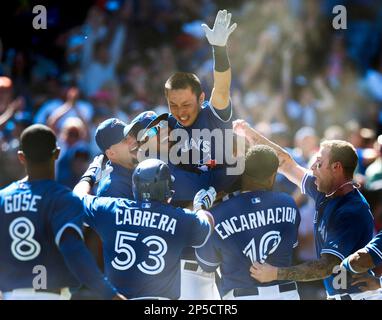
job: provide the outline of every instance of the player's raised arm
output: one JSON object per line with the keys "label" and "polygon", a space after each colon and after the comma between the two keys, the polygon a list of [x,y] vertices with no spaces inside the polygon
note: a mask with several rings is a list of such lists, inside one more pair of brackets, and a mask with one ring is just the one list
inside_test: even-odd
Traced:
{"label": "player's raised arm", "polygon": [[227,52],[227,41],[230,35],[236,28],[237,24],[235,23],[230,26],[231,17],[231,13],[227,13],[227,10],[220,10],[217,14],[213,28],[211,30],[206,24],[202,24],[202,28],[204,29],[207,39],[213,47],[214,63],[214,86],[212,90],[210,101],[213,107],[220,110],[228,107],[230,97],[231,75],[231,69]]}
{"label": "player's raised arm", "polygon": [[308,171],[307,169],[300,166],[297,163],[286,150],[281,147],[268,139],[261,134],[257,131],[249,126],[247,122],[243,120],[235,120],[233,123],[233,129],[235,133],[242,136],[244,135],[251,145],[255,145],[262,144],[269,146],[275,150],[279,159],[279,166],[278,171],[287,177],[288,179],[299,187],[301,187],[301,183],[304,176]]}

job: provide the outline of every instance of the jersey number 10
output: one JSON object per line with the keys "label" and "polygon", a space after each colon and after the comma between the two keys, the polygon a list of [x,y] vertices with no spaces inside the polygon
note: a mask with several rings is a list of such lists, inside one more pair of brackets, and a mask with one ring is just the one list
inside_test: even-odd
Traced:
{"label": "jersey number 10", "polygon": [[[280,244],[281,240],[280,231],[270,231],[265,233],[260,240],[258,248],[256,246],[255,240],[253,237],[251,240],[246,246],[243,250],[242,253],[250,259],[253,264],[256,260],[261,263],[264,263],[268,256],[274,252]],[[256,253],[258,249],[258,254]]]}

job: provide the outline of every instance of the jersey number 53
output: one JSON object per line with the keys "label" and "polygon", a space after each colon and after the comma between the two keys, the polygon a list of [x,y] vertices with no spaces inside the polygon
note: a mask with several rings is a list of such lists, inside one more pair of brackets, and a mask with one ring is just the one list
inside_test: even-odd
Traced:
{"label": "jersey number 53", "polygon": [[[138,263],[137,268],[145,274],[154,275],[162,272],[165,266],[165,261],[163,257],[166,253],[168,248],[165,240],[161,237],[152,235],[142,239],[142,243],[148,247],[153,249],[149,249],[148,260],[154,261],[149,264],[145,261]],[[114,268],[118,270],[127,270],[135,264],[136,260],[136,254],[134,248],[127,242],[134,242],[138,237],[139,233],[135,233],[123,231],[117,231],[115,242],[115,251],[118,255],[113,259],[111,263]],[[124,259],[120,259],[122,255]]]}

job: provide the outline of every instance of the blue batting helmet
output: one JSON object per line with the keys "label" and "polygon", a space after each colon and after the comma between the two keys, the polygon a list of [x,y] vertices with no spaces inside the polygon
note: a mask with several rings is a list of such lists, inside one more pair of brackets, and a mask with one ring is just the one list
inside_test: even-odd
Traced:
{"label": "blue batting helmet", "polygon": [[135,200],[148,201],[154,200],[161,201],[165,201],[172,196],[173,192],[171,188],[174,177],[170,173],[168,165],[163,161],[156,159],[147,159],[138,164],[134,171],[132,176],[133,184],[133,192]]}

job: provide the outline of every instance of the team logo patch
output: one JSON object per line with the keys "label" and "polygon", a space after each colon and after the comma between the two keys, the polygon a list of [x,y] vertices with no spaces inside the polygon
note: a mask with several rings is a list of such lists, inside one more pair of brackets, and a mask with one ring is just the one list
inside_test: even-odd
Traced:
{"label": "team logo patch", "polygon": [[120,120],[116,119],[114,119],[111,124],[111,126],[112,128],[118,124],[122,124],[122,122]]}
{"label": "team logo patch", "polygon": [[146,209],[150,209],[151,207],[151,203],[142,203],[142,208]]}
{"label": "team logo patch", "polygon": [[251,200],[252,204],[257,204],[261,202],[261,199],[258,197],[253,198]]}

